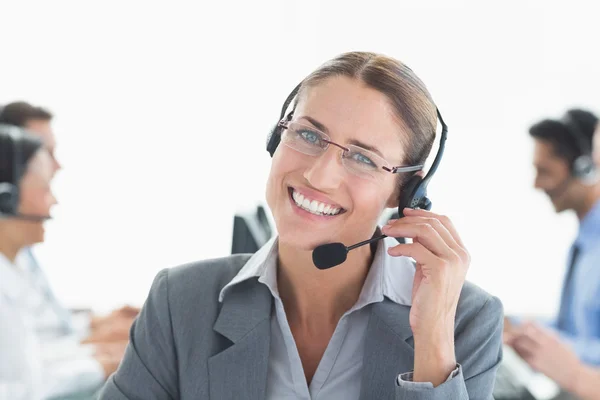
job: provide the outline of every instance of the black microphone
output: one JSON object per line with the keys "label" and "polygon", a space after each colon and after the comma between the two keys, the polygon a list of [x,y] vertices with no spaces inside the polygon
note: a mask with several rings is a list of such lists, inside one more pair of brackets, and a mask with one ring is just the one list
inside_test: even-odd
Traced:
{"label": "black microphone", "polygon": [[382,236],[377,236],[365,241],[360,242],[354,245],[347,247],[342,243],[339,242],[335,243],[330,243],[318,246],[313,250],[312,257],[314,265],[321,270],[329,269],[342,263],[347,259],[347,253],[355,248],[378,241],[387,237],[387,235],[380,235]]}
{"label": "black microphone", "polygon": [[32,222],[44,222],[44,221],[52,219],[52,217],[48,215],[47,216],[27,214],[23,214],[19,213],[15,214],[9,214],[1,213],[0,211],[0,220],[3,219],[15,219]]}
{"label": "black microphone", "polygon": [[48,215],[46,216],[39,215],[25,214],[24,214],[19,213],[11,217],[13,218],[25,221],[34,222],[43,222],[52,219],[52,217]]}

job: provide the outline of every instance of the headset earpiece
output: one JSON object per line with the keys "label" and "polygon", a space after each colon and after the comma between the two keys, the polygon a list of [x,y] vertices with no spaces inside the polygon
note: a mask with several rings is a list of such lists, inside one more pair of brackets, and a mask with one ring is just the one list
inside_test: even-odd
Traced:
{"label": "headset earpiece", "polygon": [[562,117],[562,122],[569,133],[575,140],[580,155],[574,160],[571,166],[571,175],[575,178],[585,183],[591,184],[597,182],[598,178],[597,172],[597,168],[593,159],[591,146],[588,145],[587,140],[580,128],[579,124],[573,119],[569,113],[567,113]]}
{"label": "headset earpiece", "polygon": [[432,204],[430,200],[427,196],[427,181],[423,180],[420,175],[413,175],[404,185],[401,190],[398,208],[398,213],[400,217],[404,217],[403,212],[404,208],[417,208],[429,210],[431,209]]}
{"label": "headset earpiece", "polygon": [[271,131],[267,138],[267,150],[269,153],[272,158],[280,142],[281,138],[281,134],[282,128],[281,128],[278,123]]}
{"label": "headset earpiece", "polygon": [[16,127],[5,124],[0,124],[1,128],[6,130],[10,139],[11,145],[13,150],[12,169],[13,174],[12,178],[13,182],[4,182],[0,183],[0,215],[7,216],[14,216],[18,214],[19,194],[19,189],[17,185],[17,181],[21,175],[20,171],[21,163],[21,154],[17,145],[17,138],[20,134],[21,131]]}
{"label": "headset earpiece", "polygon": [[597,180],[596,167],[594,162],[591,156],[587,155],[581,155],[574,160],[572,167],[572,175],[576,178],[584,182],[588,182],[592,183]]}
{"label": "headset earpiece", "polygon": [[17,214],[18,202],[18,192],[17,187],[13,184],[4,182],[6,183],[0,183],[0,216],[5,215],[9,216],[13,216]]}
{"label": "headset earpiece", "polygon": [[268,135],[267,140],[267,150],[272,158],[279,144],[281,139],[281,135],[283,128],[279,123],[284,120],[290,121],[293,116],[295,107],[286,115],[287,110],[292,102],[296,96],[302,84],[300,82],[288,96],[285,101],[281,110],[280,117],[278,122]]}
{"label": "headset earpiece", "polygon": [[429,182],[437,170],[442,159],[445,148],[445,143],[447,139],[448,128],[438,109],[435,110],[442,127],[440,138],[438,151],[427,174],[423,177],[418,174],[411,176],[401,189],[399,198],[398,213],[400,217],[404,217],[403,212],[404,208],[421,209],[430,210],[432,206],[432,202],[427,196],[427,187]]}

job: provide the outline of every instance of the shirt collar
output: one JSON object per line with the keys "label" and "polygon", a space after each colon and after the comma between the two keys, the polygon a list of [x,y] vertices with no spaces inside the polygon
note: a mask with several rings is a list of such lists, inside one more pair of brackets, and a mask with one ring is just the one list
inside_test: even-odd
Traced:
{"label": "shirt collar", "polygon": [[[415,269],[411,259],[404,257],[393,257],[388,255],[387,249],[398,244],[394,238],[386,238],[378,242],[373,260],[368,274],[356,304],[349,311],[357,310],[371,303],[380,302],[386,297],[399,305],[411,305],[412,289]],[[218,300],[222,302],[230,288],[242,282],[252,278],[258,278],[259,282],[267,286],[275,298],[279,297],[277,282],[278,237],[274,237],[253,255],[239,272],[220,292]]]}

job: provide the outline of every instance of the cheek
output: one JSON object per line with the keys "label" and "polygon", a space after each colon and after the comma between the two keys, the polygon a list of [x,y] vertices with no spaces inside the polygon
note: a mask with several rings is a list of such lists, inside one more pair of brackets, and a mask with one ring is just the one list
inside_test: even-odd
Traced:
{"label": "cheek", "polygon": [[289,175],[295,171],[297,171],[300,176],[305,166],[304,161],[299,154],[284,146],[280,146],[274,156],[272,162],[267,184],[267,198],[274,195],[283,188],[282,181]]}
{"label": "cheek", "polygon": [[48,192],[44,191],[38,191],[31,189],[26,189],[21,192],[20,197],[19,209],[22,213],[27,214],[39,214],[44,215],[48,213],[51,205],[51,196]]}
{"label": "cheek", "polygon": [[349,185],[350,194],[354,208],[353,212],[369,220],[377,220],[386,207],[388,200],[393,193],[393,189],[390,184],[389,187],[385,187],[371,183],[366,183],[358,182],[352,185]]}
{"label": "cheek", "polygon": [[537,179],[537,184],[540,188],[548,190],[554,188],[558,186],[560,181],[557,178],[553,177],[544,176]]}

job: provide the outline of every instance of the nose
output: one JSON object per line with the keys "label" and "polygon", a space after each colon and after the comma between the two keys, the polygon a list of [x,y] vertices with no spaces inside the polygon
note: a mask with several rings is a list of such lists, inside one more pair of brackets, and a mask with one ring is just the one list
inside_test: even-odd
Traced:
{"label": "nose", "polygon": [[61,164],[58,160],[54,154],[52,154],[53,167],[54,171],[55,172],[56,172],[62,169],[62,165]]}
{"label": "nose", "polygon": [[315,159],[310,168],[307,169],[304,173],[305,179],[316,189],[326,191],[333,191],[339,187],[345,172],[341,160],[341,149],[335,146],[329,146],[326,151]]}

